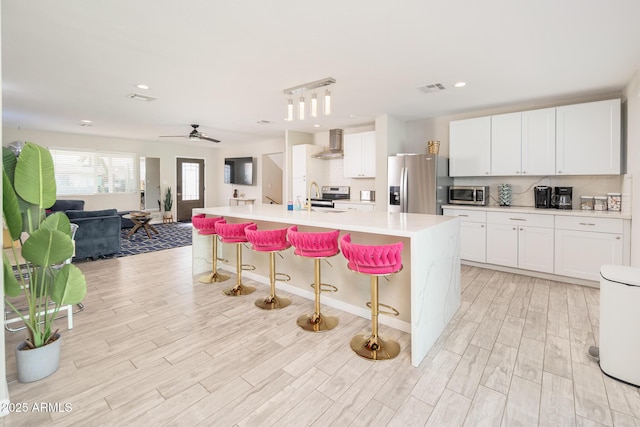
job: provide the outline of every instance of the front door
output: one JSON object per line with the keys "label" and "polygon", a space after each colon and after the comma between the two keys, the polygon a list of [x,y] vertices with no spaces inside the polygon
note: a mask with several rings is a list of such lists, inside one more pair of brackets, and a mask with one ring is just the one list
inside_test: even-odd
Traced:
{"label": "front door", "polygon": [[177,190],[176,194],[177,208],[177,221],[190,221],[192,216],[192,209],[204,207],[204,159],[197,159],[177,158]]}

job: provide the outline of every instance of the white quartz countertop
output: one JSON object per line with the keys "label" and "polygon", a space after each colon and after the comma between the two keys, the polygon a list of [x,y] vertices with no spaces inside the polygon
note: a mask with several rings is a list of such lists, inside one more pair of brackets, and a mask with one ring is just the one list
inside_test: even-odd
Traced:
{"label": "white quartz countertop", "polygon": [[627,219],[631,219],[631,214],[611,211],[579,210],[545,209],[537,209],[533,207],[525,207],[511,206],[507,207],[497,206],[482,206],[460,205],[442,205],[443,209],[451,209],[474,210],[489,212],[508,212],[534,214],[589,217]]}
{"label": "white quartz countertop", "polygon": [[193,209],[194,214],[202,213],[250,220],[274,222],[295,225],[309,226],[387,235],[409,237],[415,237],[421,232],[449,221],[458,221],[458,218],[434,215],[380,212],[333,211],[327,210],[309,212],[305,210],[297,211],[288,211],[286,206],[271,204],[255,204],[257,205],[227,206]]}

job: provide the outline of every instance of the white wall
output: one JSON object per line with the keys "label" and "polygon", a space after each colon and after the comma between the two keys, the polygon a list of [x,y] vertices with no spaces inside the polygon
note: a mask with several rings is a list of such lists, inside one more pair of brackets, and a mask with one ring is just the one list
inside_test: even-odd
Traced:
{"label": "white wall", "polygon": [[[222,147],[218,149],[216,162],[213,166],[213,173],[208,181],[214,188],[214,193],[210,202],[205,206],[222,206],[230,204],[228,198],[233,196],[233,189],[237,189],[239,197],[254,198],[256,199],[255,203],[261,203],[262,199],[262,155],[277,152],[283,152],[285,146],[284,139],[279,140],[264,141],[248,144],[242,144],[232,147]],[[248,157],[250,156],[254,158],[254,185],[249,186],[245,185],[229,184],[224,184],[224,157]]]}
{"label": "white wall", "polygon": [[[210,201],[216,200],[216,184],[222,181],[222,172],[217,170],[222,166],[218,164],[218,149],[201,144],[197,146],[172,142],[156,141],[143,141],[120,138],[112,138],[86,135],[7,128],[3,128],[3,145],[19,140],[32,142],[50,148],[66,148],[96,150],[118,152],[135,153],[139,156],[135,163],[138,168],[140,156],[160,158],[160,178],[163,189],[168,185],[176,189],[176,159],[180,157],[205,159],[205,206],[211,206]],[[139,190],[135,193],[76,196],[63,197],[69,199],[85,199],[85,210],[93,210],[113,208],[119,210],[138,210],[140,206]]]}
{"label": "white wall", "polygon": [[640,176],[640,68],[635,73],[623,92],[626,100],[626,114],[627,162],[627,174],[631,180],[636,177],[635,185],[632,183],[625,187],[630,187],[631,199],[631,213],[636,222],[632,221],[631,236],[631,265],[635,267],[640,267],[640,224],[640,192],[640,182],[638,179]]}

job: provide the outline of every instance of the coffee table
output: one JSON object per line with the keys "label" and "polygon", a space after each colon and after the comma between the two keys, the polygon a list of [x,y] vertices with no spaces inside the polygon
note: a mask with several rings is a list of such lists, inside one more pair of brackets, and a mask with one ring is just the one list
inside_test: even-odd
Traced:
{"label": "coffee table", "polygon": [[156,234],[160,233],[150,224],[151,218],[150,214],[143,215],[139,214],[127,214],[122,217],[131,220],[134,224],[132,230],[127,233],[126,238],[128,238],[142,228],[146,233],[149,239],[153,239],[152,238],[150,231],[152,231]]}

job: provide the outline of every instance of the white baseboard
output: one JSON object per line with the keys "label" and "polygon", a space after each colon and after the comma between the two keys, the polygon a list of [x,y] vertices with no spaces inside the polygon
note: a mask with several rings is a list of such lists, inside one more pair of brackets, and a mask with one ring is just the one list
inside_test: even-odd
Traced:
{"label": "white baseboard", "polygon": [[462,260],[461,264],[472,266],[489,269],[522,275],[561,282],[575,284],[599,289],[600,285],[599,282],[583,279],[557,275],[553,274],[515,268],[496,265],[477,262],[472,261]]}

